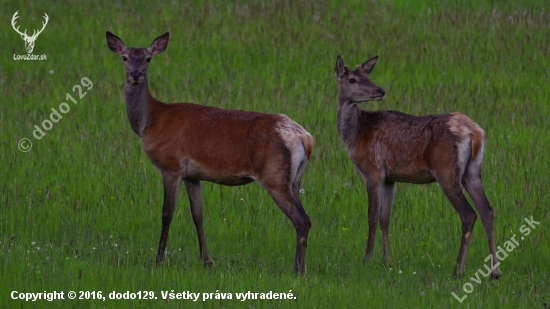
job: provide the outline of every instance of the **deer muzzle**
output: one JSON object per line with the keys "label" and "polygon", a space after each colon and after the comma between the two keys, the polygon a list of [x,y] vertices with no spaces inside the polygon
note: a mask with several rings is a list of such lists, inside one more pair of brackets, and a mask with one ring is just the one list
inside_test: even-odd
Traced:
{"label": "deer muzzle", "polygon": [[140,71],[135,70],[130,72],[130,80],[132,84],[139,84],[141,82],[142,72]]}
{"label": "deer muzzle", "polygon": [[383,99],[385,95],[385,90],[381,88],[379,88],[377,92],[373,98],[378,101]]}

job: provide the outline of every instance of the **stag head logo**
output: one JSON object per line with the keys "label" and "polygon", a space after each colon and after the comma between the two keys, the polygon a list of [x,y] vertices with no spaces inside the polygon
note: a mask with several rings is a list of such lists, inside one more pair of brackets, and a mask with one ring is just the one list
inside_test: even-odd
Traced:
{"label": "stag head logo", "polygon": [[31,54],[33,50],[35,45],[35,42],[39,34],[43,31],[47,24],[49,19],[48,15],[45,12],[43,18],[46,20],[43,23],[42,29],[38,31],[37,30],[33,30],[33,34],[30,36],[26,34],[27,29],[26,28],[24,32],[19,32],[19,25],[16,29],[16,19],[20,17],[16,14],[18,14],[18,11],[16,11],[12,18],[12,19],[11,23],[14,30],[19,34],[20,34],[22,38],[25,42],[25,47],[27,51],[27,53]]}

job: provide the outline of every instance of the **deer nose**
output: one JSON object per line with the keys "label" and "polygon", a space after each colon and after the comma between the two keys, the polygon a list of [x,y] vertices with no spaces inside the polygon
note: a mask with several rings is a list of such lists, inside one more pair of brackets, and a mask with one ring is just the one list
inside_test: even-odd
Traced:
{"label": "deer nose", "polygon": [[131,77],[135,80],[139,80],[140,76],[141,78],[142,73],[141,71],[133,70],[135,71],[131,71]]}
{"label": "deer nose", "polygon": [[383,96],[385,96],[385,90],[380,88],[379,93]]}

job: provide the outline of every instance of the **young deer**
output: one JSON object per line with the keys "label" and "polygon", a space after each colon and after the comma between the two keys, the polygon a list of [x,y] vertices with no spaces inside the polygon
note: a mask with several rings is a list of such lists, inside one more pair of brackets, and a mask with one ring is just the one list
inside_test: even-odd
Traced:
{"label": "young deer", "polygon": [[126,47],[121,39],[106,31],[107,44],[112,51],[121,55],[126,71],[125,95],[128,119],[133,130],[143,141],[145,152],[162,177],[164,189],[164,201],[162,213],[162,227],[157,256],[158,263],[164,259],[170,225],[176,204],[182,179],[189,197],[192,216],[197,232],[201,257],[206,265],[212,264],[205,241],[203,227],[201,180],[232,186],[243,185],[256,180],[262,185],[295,227],[297,236],[297,244],[294,271],[303,274],[307,238],[311,223],[300,201],[299,192],[300,181],[313,148],[314,140],[301,126],[282,114],[267,114],[236,110],[227,110],[188,103],[165,104],[154,98],[149,91],[147,70],[151,58],[167,49],[169,33],[156,38],[148,48],[136,48]]}
{"label": "young deer", "polygon": [[494,213],[483,190],[481,176],[486,134],[480,127],[468,117],[458,112],[447,114],[418,117],[394,111],[378,111],[372,112],[360,109],[357,103],[383,99],[385,91],[370,81],[368,77],[377,62],[378,56],[372,58],[352,71],[338,55],[335,71],[335,78],[338,84],[338,95],[337,122],[338,130],[348,150],[351,160],[365,181],[369,199],[368,216],[369,232],[364,262],[370,261],[372,257],[378,220],[382,228],[384,249],[384,262],[390,264],[388,231],[396,181],[421,184],[437,181],[447,197],[460,216],[462,223],[462,238],[455,271],[456,276],[464,273],[468,246],[476,217],[476,213],[469,204],[462,190],[462,185],[466,189],[479,212],[488,237],[489,249],[492,256],[492,277],[499,277],[501,273],[498,266],[493,228]]}

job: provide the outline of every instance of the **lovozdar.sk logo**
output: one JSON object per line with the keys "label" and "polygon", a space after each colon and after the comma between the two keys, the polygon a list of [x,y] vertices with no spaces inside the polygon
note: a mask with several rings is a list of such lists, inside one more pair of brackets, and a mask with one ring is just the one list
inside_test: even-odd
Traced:
{"label": "lovozdar.sk logo", "polygon": [[18,55],[14,54],[14,60],[47,60],[46,54],[40,55],[36,55],[32,54],[35,46],[35,41],[45,28],[48,23],[49,19],[48,15],[45,12],[43,17],[45,21],[42,22],[42,29],[38,30],[33,30],[33,35],[28,35],[26,28],[22,33],[19,29],[19,26],[16,26],[16,20],[21,17],[19,15],[17,10],[12,17],[11,24],[13,28],[21,37],[24,40],[27,53],[27,55]]}

